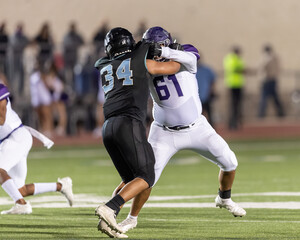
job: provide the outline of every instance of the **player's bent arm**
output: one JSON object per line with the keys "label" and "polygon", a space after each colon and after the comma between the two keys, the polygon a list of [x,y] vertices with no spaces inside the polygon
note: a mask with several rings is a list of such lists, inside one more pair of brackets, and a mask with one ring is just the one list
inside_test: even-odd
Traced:
{"label": "player's bent arm", "polygon": [[197,58],[193,53],[185,51],[177,50],[172,49],[168,47],[162,47],[162,50],[161,57],[169,59],[180,63],[191,73],[196,73],[197,71]]}
{"label": "player's bent arm", "polygon": [[2,99],[1,101],[0,99],[0,125],[4,125],[6,118],[6,109],[7,101],[6,99]]}
{"label": "player's bent arm", "polygon": [[153,60],[147,59],[146,61],[146,65],[149,73],[153,75],[169,75],[177,73],[180,69],[181,65],[180,63],[171,61],[169,62],[158,62]]}

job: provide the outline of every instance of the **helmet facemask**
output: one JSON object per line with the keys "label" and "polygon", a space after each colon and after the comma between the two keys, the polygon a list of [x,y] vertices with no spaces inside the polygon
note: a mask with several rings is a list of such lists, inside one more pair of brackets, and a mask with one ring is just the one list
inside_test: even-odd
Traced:
{"label": "helmet facemask", "polygon": [[[158,43],[163,47],[168,47],[172,42],[172,38],[170,34],[166,30],[162,28],[157,26],[158,27],[153,27],[148,29],[144,34],[143,37],[143,41],[153,43]],[[159,61],[168,61],[168,60],[162,57],[154,57],[154,60]]]}

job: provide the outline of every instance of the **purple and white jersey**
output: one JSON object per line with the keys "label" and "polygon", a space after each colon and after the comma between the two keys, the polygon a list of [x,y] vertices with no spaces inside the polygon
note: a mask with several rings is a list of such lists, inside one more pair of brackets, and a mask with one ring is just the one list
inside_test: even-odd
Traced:
{"label": "purple and white jersey", "polygon": [[21,120],[14,110],[11,108],[11,104],[8,97],[9,97],[10,94],[8,89],[5,85],[1,84],[0,85],[0,101],[4,100],[2,99],[7,99],[6,112],[6,119],[4,123],[4,125],[0,125],[0,141],[8,136],[8,135],[22,124]]}
{"label": "purple and white jersey", "polygon": [[176,61],[182,64],[180,71],[174,75],[160,76],[155,78],[150,84],[150,90],[152,98],[154,102],[153,107],[153,119],[161,125],[172,127],[170,126],[186,126],[195,122],[201,115],[202,111],[202,107],[198,93],[198,86],[196,77],[197,65],[197,60],[199,59],[199,55],[197,49],[191,45],[183,45],[185,51],[174,50],[167,47],[162,47],[162,57]]}

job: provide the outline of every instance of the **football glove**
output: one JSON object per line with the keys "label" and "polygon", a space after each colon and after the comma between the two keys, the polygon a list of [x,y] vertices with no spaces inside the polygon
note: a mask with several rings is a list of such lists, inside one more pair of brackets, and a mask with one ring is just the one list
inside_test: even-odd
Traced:
{"label": "football glove", "polygon": [[151,43],[149,48],[148,55],[152,60],[155,57],[160,57],[162,52],[162,51],[161,47],[159,43]]}
{"label": "football glove", "polygon": [[169,46],[169,48],[176,50],[184,50],[181,44],[177,43],[171,43]]}

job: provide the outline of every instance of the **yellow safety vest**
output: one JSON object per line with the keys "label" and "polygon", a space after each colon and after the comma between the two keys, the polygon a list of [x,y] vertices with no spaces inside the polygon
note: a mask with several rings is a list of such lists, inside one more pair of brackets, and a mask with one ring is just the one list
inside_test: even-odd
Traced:
{"label": "yellow safety vest", "polygon": [[237,55],[233,53],[229,53],[225,58],[223,64],[224,64],[225,76],[225,82],[228,88],[241,88],[244,84],[244,75],[243,77],[244,64],[243,60]]}

